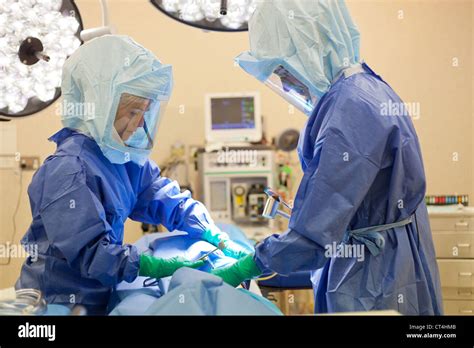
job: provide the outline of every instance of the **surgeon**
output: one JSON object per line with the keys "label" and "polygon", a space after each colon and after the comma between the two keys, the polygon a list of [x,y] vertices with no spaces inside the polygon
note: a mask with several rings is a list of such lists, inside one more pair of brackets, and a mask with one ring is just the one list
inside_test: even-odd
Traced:
{"label": "surgeon", "polygon": [[224,244],[224,254],[238,259],[248,253],[217,228],[204,206],[191,198],[189,191],[182,192],[176,182],[161,176],[159,168],[148,157],[154,145],[157,128],[172,90],[172,66],[162,64],[152,53],[127,37],[110,35],[95,39],[83,45],[67,60],[63,70],[62,93],[64,99],[62,121],[64,128],[49,138],[57,144],[56,152],[48,158],[35,174],[28,191],[33,220],[22,241],[29,251],[34,244],[38,247],[38,257],[28,257],[23,266],[15,288],[40,288],[48,303],[71,305],[80,304],[86,307],[90,314],[104,314],[112,288],[121,281],[132,282],[138,275],[159,278],[171,275],[181,267],[199,268],[204,261],[193,262],[181,258],[161,259],[139,254],[134,246],[123,245],[124,224],[127,219],[153,224],[161,224],[171,231],[177,229],[188,232],[190,236],[203,239],[217,246]]}
{"label": "surgeon", "polygon": [[440,282],[424,196],[426,184],[419,142],[410,117],[403,107],[391,111],[389,105],[405,105],[392,88],[365,63],[359,63],[359,33],[343,1],[317,0],[261,1],[249,23],[250,51],[240,55],[236,60],[243,69],[276,92],[309,117],[301,133],[298,150],[304,175],[296,195],[288,230],[283,234],[270,236],[257,246],[255,255],[249,255],[228,268],[214,270],[215,274],[234,286],[246,279],[273,272],[284,275],[297,271],[310,270],[315,294],[315,312],[337,312],[383,310],[391,309],[407,315],[442,315]]}

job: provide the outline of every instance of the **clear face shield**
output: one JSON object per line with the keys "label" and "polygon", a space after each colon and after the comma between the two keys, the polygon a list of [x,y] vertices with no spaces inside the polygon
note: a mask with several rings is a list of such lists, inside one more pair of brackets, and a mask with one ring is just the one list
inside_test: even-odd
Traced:
{"label": "clear face shield", "polygon": [[121,96],[113,125],[120,141],[126,146],[131,148],[148,150],[153,147],[158,124],[166,107],[166,102],[154,99],[145,98],[124,92]]}
{"label": "clear face shield", "polygon": [[312,112],[318,100],[317,96],[315,96],[305,84],[297,78],[281,65],[278,65],[269,77],[264,83],[275,92],[291,104],[307,115],[311,115]]}

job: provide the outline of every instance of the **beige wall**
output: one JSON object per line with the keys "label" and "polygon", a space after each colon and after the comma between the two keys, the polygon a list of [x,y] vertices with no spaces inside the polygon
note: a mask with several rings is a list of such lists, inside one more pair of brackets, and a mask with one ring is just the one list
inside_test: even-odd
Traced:
{"label": "beige wall", "polygon": [[[362,33],[362,56],[371,67],[386,79],[406,102],[420,102],[422,115],[415,123],[422,145],[428,181],[428,194],[468,193],[474,201],[474,173],[473,113],[472,102],[474,98],[473,83],[473,9],[472,1],[449,0],[445,1],[394,1],[358,0],[348,2],[354,18]],[[202,145],[204,137],[203,116],[204,93],[215,92],[261,91],[266,133],[273,136],[287,127],[302,127],[306,118],[299,113],[289,114],[287,104],[233,64],[233,58],[248,47],[247,33],[207,33],[178,23],[161,14],[147,0],[112,0],[110,4],[111,19],[120,34],[127,34],[154,52],[162,61],[173,65],[175,82],[174,92],[158,135],[158,144],[151,157],[160,164],[168,155],[170,146],[177,141],[190,145]],[[35,116],[14,122],[18,128],[18,148],[22,155],[40,155],[42,160],[56,148],[45,139],[60,128],[59,117],[55,114],[56,108],[52,106]],[[0,242],[11,240],[12,218],[20,188],[18,172],[0,170]],[[27,229],[31,219],[26,189],[32,177],[32,172],[24,172],[17,222],[16,243]],[[78,4],[86,29],[100,24],[100,10],[98,1],[78,0]],[[17,277],[22,260],[14,259],[10,267],[0,266],[0,288],[12,285]],[[138,223],[127,223],[126,241],[135,241],[139,236]],[[458,57],[459,67],[452,67],[452,57]],[[459,152],[459,162],[452,161],[453,152]],[[185,114],[178,114],[179,105],[185,106]],[[405,19],[398,19],[400,9]]]}
{"label": "beige wall", "polygon": [[[473,110],[472,106],[473,60],[472,47],[474,38],[472,32],[473,22],[472,1],[423,1],[351,1],[353,12],[362,32],[362,48],[363,56],[391,85],[400,95],[405,102],[420,102],[421,116],[415,123],[421,141],[428,184],[428,194],[468,193],[474,200],[473,177]],[[454,57],[458,57],[459,67],[453,67],[452,63]],[[404,20],[399,20],[397,16],[399,10],[403,10]],[[452,161],[454,152],[458,153],[459,161]]]}

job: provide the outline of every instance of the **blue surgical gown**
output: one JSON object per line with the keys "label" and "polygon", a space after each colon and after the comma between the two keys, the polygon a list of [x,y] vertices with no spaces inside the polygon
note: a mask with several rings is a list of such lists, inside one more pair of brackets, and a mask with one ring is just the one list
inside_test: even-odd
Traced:
{"label": "blue surgical gown", "polygon": [[[315,299],[315,312],[362,311],[392,309],[408,315],[426,315],[443,314],[439,277],[426,206],[424,204],[425,178],[420,146],[411,120],[398,96],[384,80],[363,63],[364,72],[347,77],[341,76],[320,100],[302,132],[299,145],[299,153],[304,175],[296,196],[288,232],[271,236],[257,246],[256,260],[260,268],[286,274],[294,271],[311,270]],[[364,248],[363,258],[325,254],[329,246],[341,243],[346,235],[345,231],[401,221],[413,215],[413,223],[381,232],[386,244],[377,257]],[[356,240],[350,239],[348,244],[360,244]]]}
{"label": "blue surgical gown", "polygon": [[127,218],[151,224],[162,224],[171,231],[177,229],[185,231],[193,237],[199,238],[204,230],[214,226],[203,205],[190,197],[189,191],[181,192],[177,182],[161,176],[159,168],[151,160],[141,166],[132,162],[124,164],[113,164],[107,160],[94,140],[85,135],[65,127],[49,139],[57,142],[57,149],[36,172],[28,189],[33,220],[21,243],[38,245],[38,258],[29,256],[23,266],[15,288],[35,288],[41,290],[49,303],[81,304],[93,308],[101,308],[107,305],[112,288],[121,281],[132,281],[138,276],[139,256],[136,247],[123,244],[124,224]]}

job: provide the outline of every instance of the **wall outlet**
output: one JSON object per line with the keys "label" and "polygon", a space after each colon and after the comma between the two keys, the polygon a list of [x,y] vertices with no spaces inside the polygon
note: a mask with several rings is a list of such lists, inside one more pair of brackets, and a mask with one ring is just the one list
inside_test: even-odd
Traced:
{"label": "wall outlet", "polygon": [[40,158],[37,156],[32,156],[28,157],[24,156],[26,157],[21,157],[20,162],[20,168],[23,170],[36,170],[39,168],[40,164]]}

